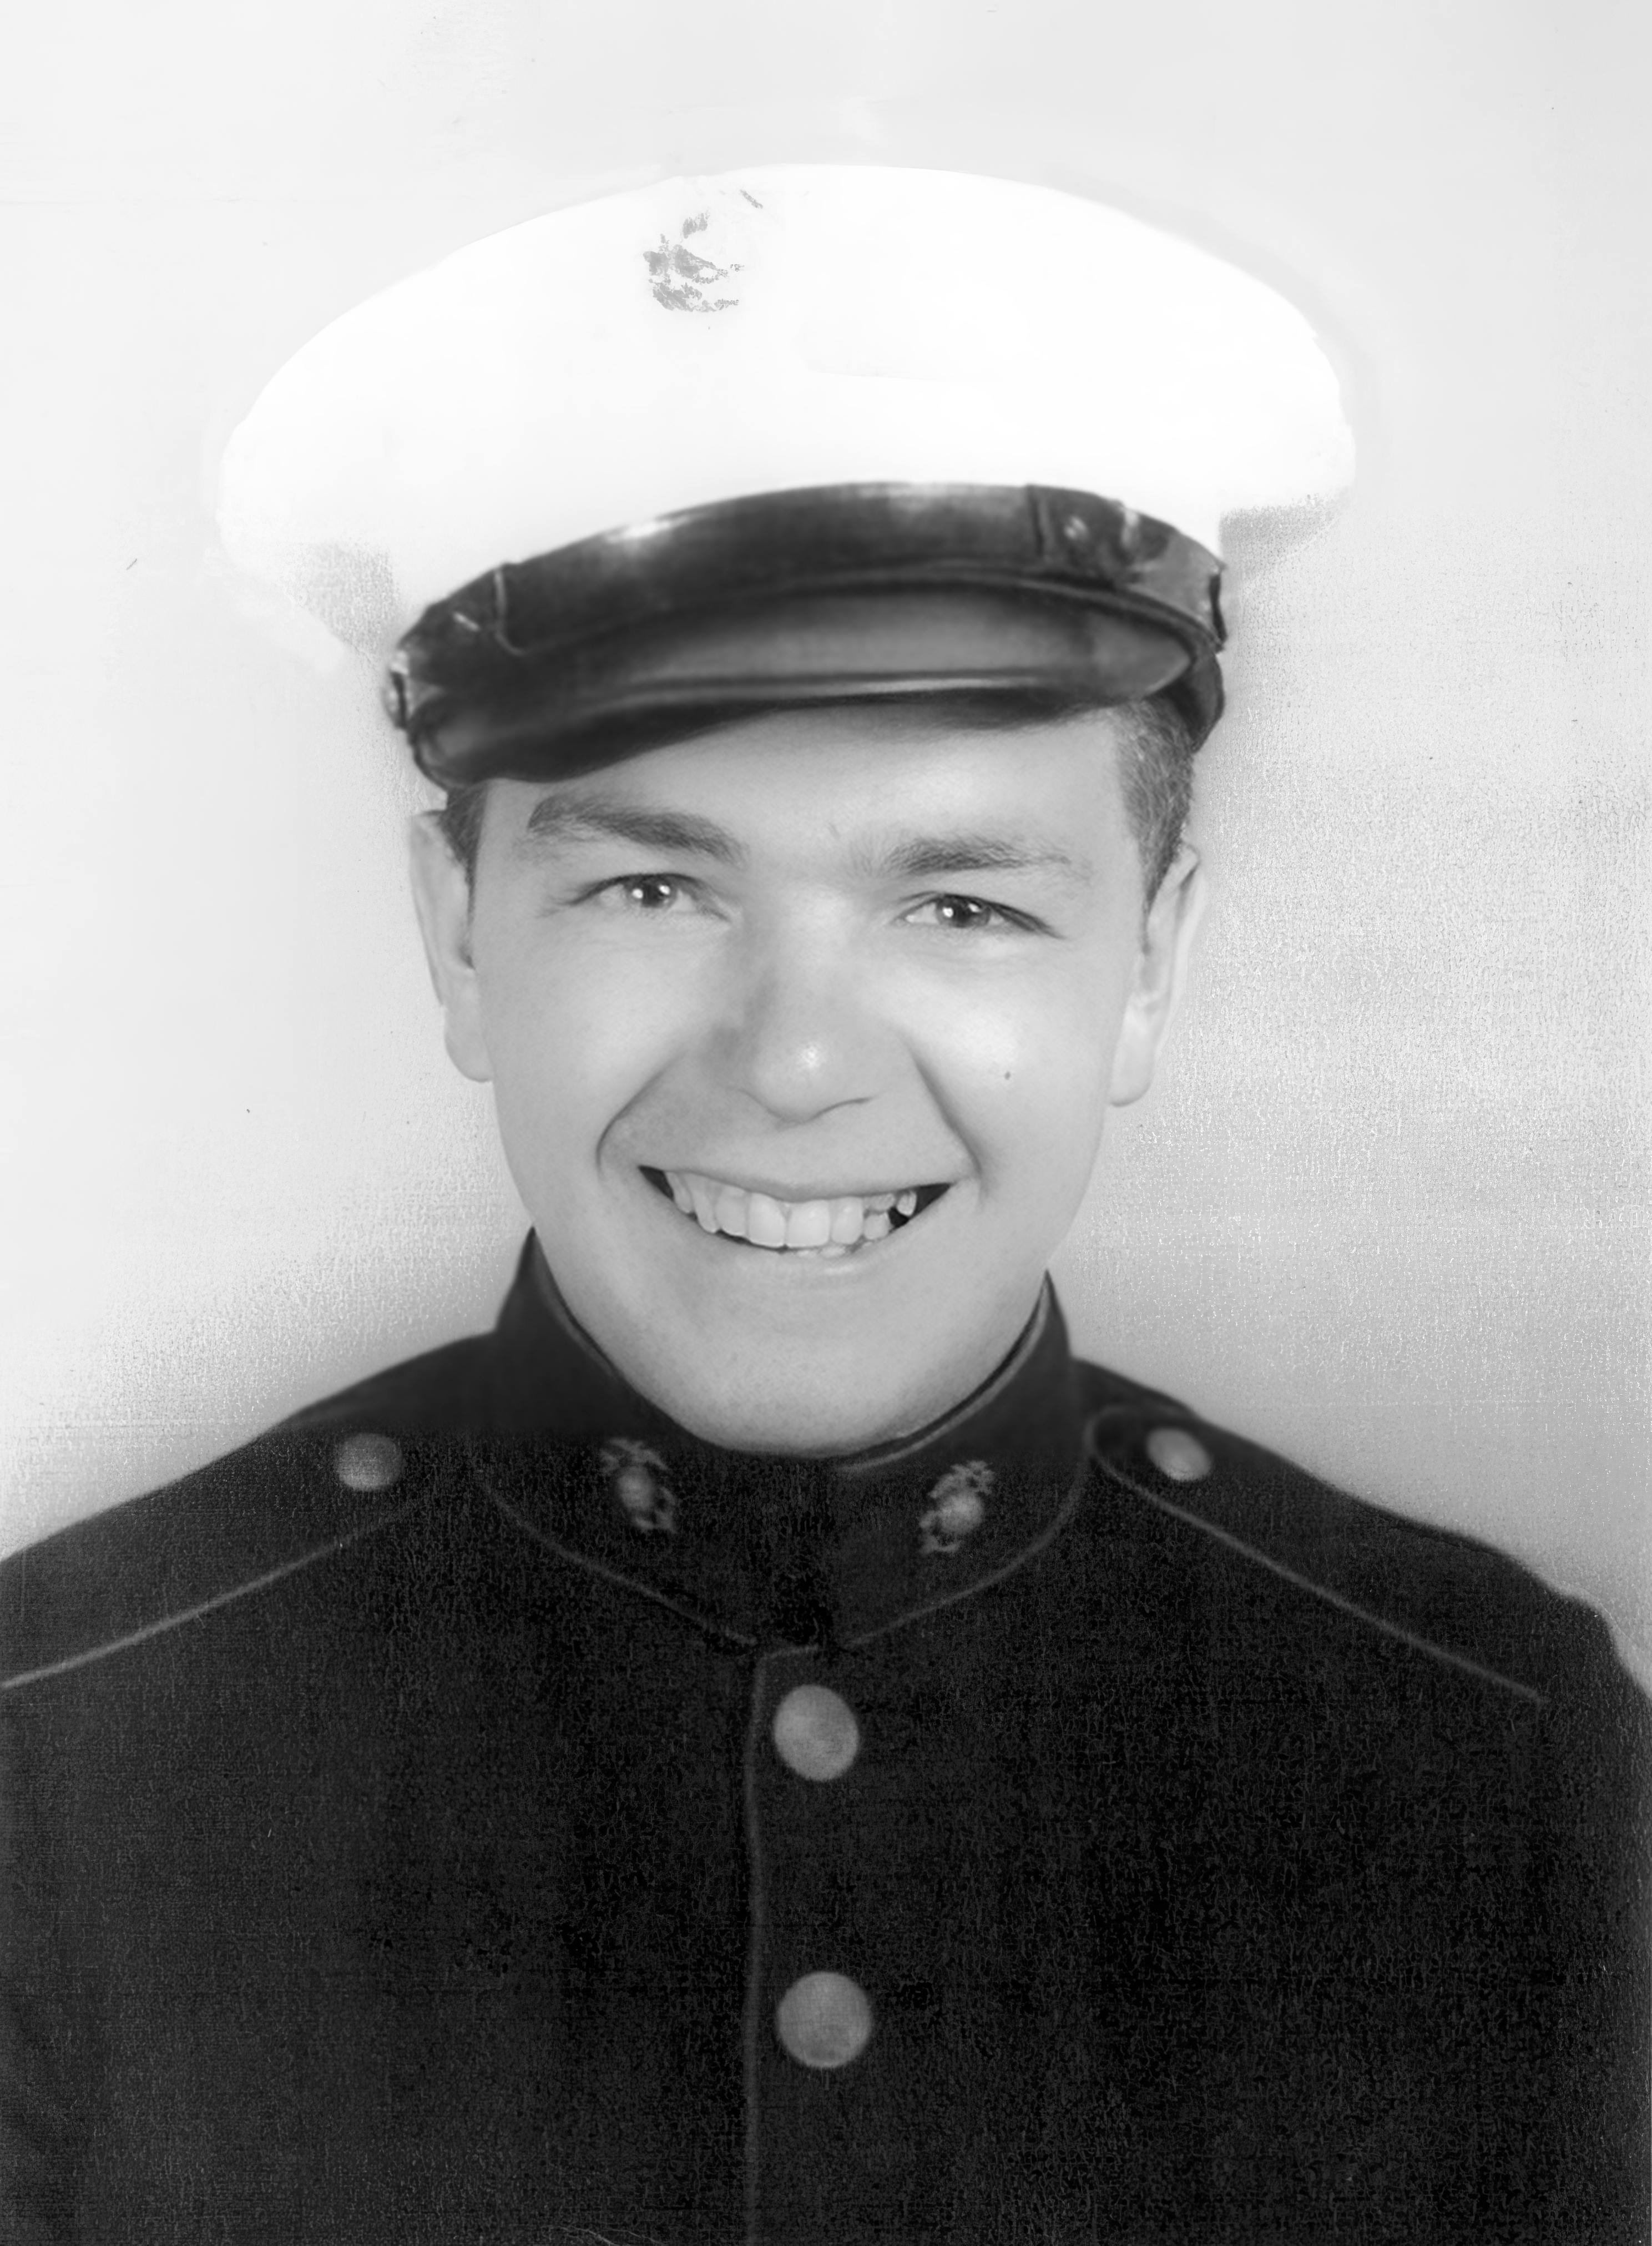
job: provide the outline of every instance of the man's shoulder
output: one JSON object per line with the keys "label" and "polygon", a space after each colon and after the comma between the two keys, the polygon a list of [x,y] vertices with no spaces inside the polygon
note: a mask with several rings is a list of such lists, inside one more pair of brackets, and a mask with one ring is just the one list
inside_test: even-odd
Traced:
{"label": "man's shoulder", "polygon": [[161,1634],[235,1598],[248,1596],[384,1528],[431,1499],[445,1484],[452,1433],[486,1414],[486,1337],[452,1344],[392,1366],[302,1410],[241,1446],[159,1488],[73,1523],[0,1562],[0,1685],[20,1685],[75,1669]]}
{"label": "man's shoulder", "polygon": [[1207,1579],[1224,1579],[1238,1589],[1263,1580],[1289,1587],[1308,1617],[1379,1637],[1444,1669],[1480,1678],[1488,1687],[1536,1704],[1574,1696],[1588,1675],[1623,1677],[1608,1629],[1594,1607],[1553,1587],[1522,1562],[1470,1534],[1424,1522],[1340,1489],[1268,1447],[1206,1419],[1176,1399],[1088,1365],[1082,1366],[1088,1450],[1094,1468],[1108,1486],[1131,1498]]}

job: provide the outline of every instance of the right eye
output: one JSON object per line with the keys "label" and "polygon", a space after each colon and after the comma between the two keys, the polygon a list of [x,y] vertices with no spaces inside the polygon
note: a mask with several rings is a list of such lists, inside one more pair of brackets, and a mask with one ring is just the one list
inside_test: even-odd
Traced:
{"label": "right eye", "polygon": [[610,909],[633,911],[651,915],[663,915],[697,901],[691,884],[678,877],[648,874],[621,877],[602,885],[591,895]]}

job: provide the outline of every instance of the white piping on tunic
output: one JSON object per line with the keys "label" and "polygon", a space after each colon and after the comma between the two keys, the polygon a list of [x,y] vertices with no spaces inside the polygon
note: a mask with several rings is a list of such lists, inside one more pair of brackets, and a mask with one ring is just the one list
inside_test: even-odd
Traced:
{"label": "white piping on tunic", "polygon": [[950,1430],[973,1419],[995,1402],[1015,1380],[1036,1351],[1047,1328],[1053,1300],[1053,1287],[1046,1276],[1034,1311],[1012,1351],[982,1388],[971,1393],[948,1412],[907,1436],[875,1448],[832,1461],[835,1470],[844,1480],[858,1480],[884,1470],[921,1451],[940,1446]]}
{"label": "white piping on tunic", "polygon": [[423,1500],[415,1497],[388,1514],[380,1514],[339,1537],[202,1601],[92,1648],[0,1681],[0,1689],[10,1690],[61,1675],[120,1653],[270,1587],[404,1516]]}
{"label": "white piping on tunic", "polygon": [[1409,1630],[1294,1569],[1199,1514],[1145,1487],[1101,1453],[1093,1430],[1106,1412],[1094,1415],[1086,1426],[1085,1437],[1091,1458],[1118,1484],[1159,1510],[1198,1530],[1302,1591],[1443,1664],[1499,1686],[1541,1707],[1549,1705],[1546,1693]]}
{"label": "white piping on tunic", "polygon": [[717,1619],[700,1608],[658,1589],[638,1577],[562,1542],[493,1489],[479,1460],[472,1461],[493,1505],[522,1533],[572,1567],[589,1574],[663,1607],[709,1634],[748,1650],[757,1644],[753,1637]]}
{"label": "white piping on tunic", "polygon": [[751,1702],[743,1763],[743,1786],[748,1879],[748,1933],[743,2029],[743,2060],[744,2124],[745,2246],[759,2246],[762,2131],[759,2105],[763,2016],[763,1977],[766,1930],[765,1872],[761,1821],[758,1801],[758,1768],[761,1748],[762,1719],[771,1657],[764,1654],[755,1661],[751,1684]]}

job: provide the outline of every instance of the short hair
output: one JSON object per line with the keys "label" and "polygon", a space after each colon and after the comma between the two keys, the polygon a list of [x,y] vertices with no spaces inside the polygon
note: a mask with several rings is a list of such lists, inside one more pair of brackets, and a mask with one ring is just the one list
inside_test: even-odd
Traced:
{"label": "short hair", "polygon": [[1159,697],[1116,706],[1126,722],[1120,763],[1121,783],[1126,813],[1142,862],[1146,902],[1152,903],[1176,858],[1192,807],[1194,758],[1203,738],[1179,700]]}
{"label": "short hair", "polygon": [[[1112,707],[1125,721],[1120,772],[1125,809],[1142,861],[1146,900],[1151,903],[1175,859],[1191,807],[1193,757],[1200,742],[1188,717],[1176,699],[1162,696]],[[1074,720],[1099,706],[1084,702],[952,696],[914,713],[920,718],[943,714],[976,729],[1009,729],[1038,722]],[[468,880],[473,881],[488,781],[455,784],[436,816],[449,848]]]}

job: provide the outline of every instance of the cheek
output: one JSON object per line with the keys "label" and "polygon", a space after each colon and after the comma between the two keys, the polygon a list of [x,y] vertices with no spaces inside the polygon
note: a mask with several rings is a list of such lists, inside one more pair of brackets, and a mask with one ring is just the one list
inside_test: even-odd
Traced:
{"label": "cheek", "polygon": [[681,1015],[663,977],[637,973],[636,963],[598,945],[561,943],[544,935],[478,949],[477,963],[483,1020],[500,1125],[514,1167],[538,1146],[554,1144],[563,1159],[595,1156],[602,1131],[670,1058]]}
{"label": "cheek", "polygon": [[1061,975],[1016,978],[988,996],[979,991],[960,994],[955,1003],[929,1011],[914,1044],[926,1073],[954,1112],[955,1123],[973,1146],[988,1184],[1037,1190],[1041,1180],[1053,1196],[1067,1194],[1073,1174],[1088,1178],[1105,1113],[1112,1058],[1123,1018],[1126,978],[1105,963],[1084,961]]}

